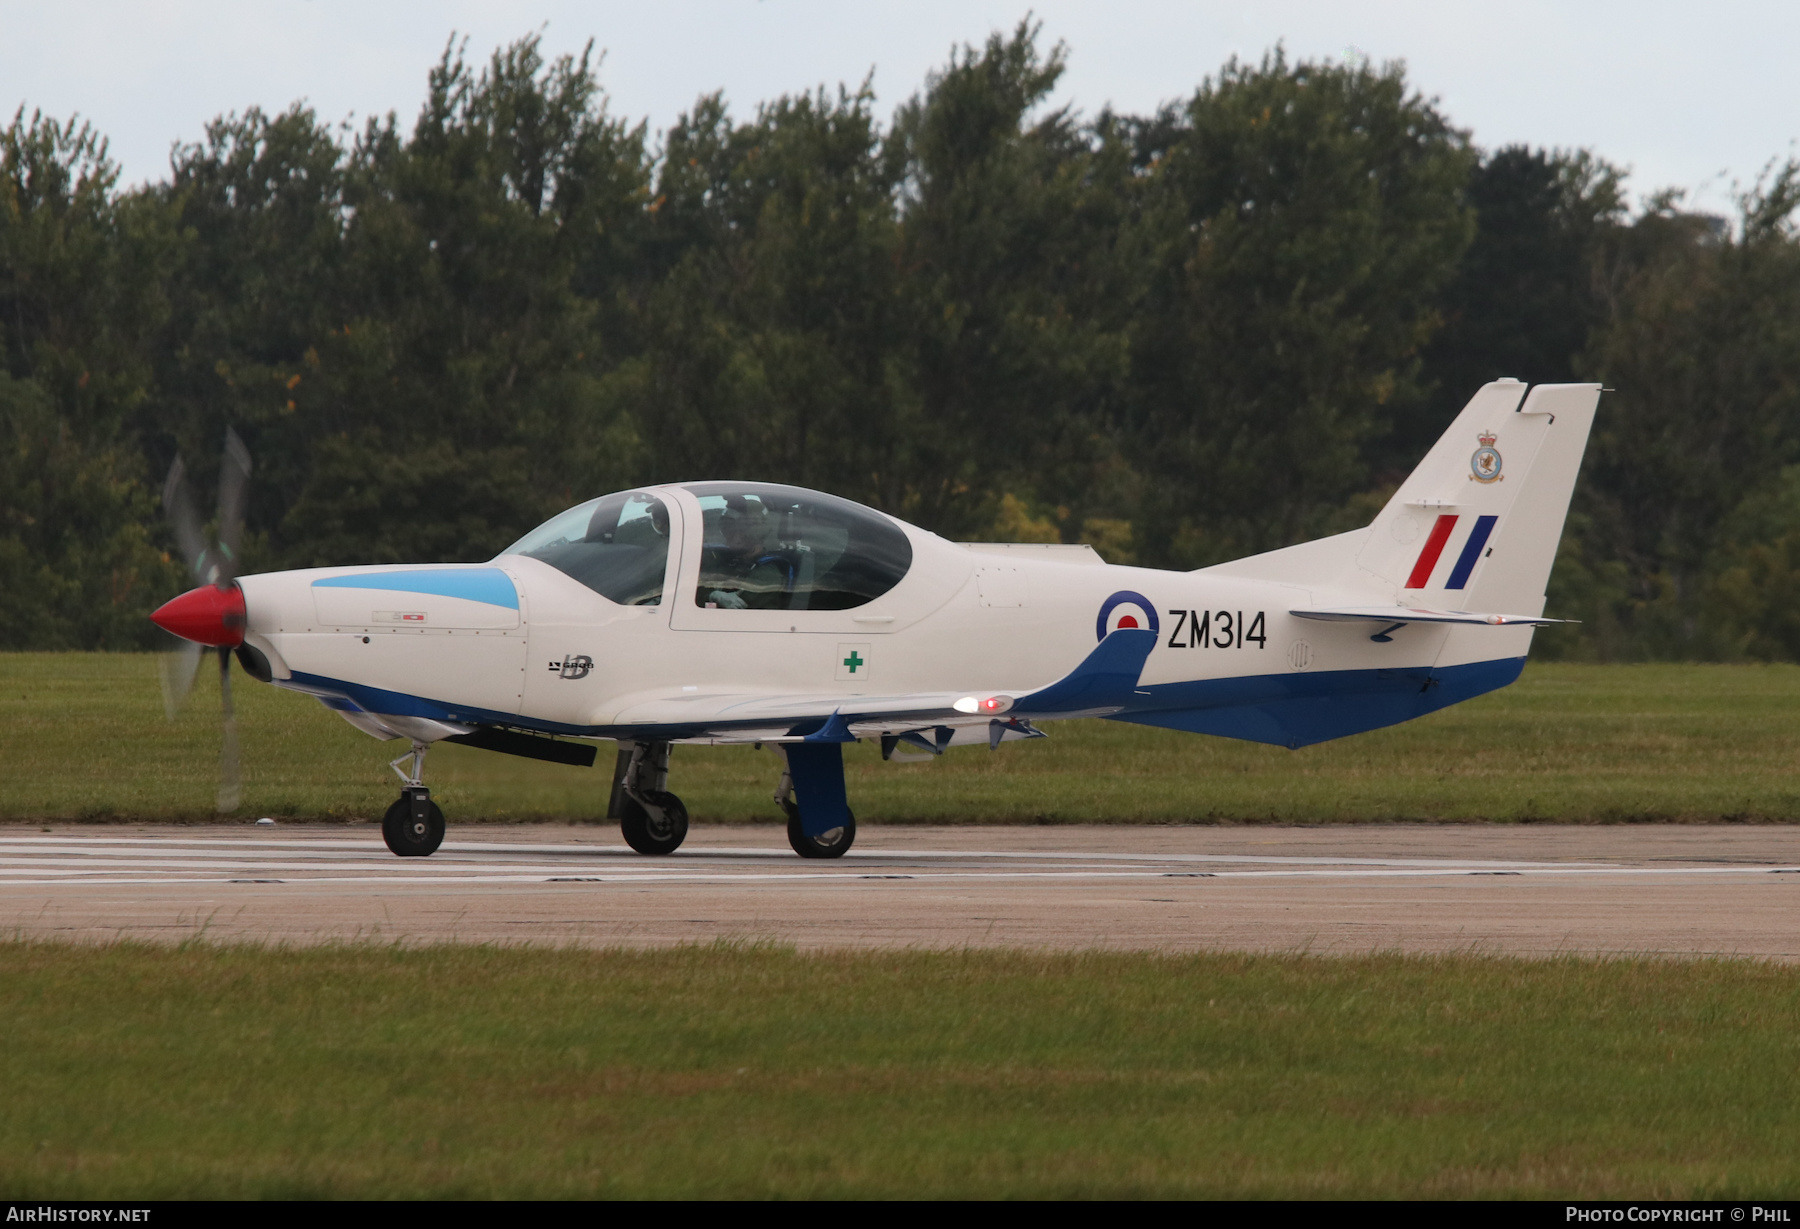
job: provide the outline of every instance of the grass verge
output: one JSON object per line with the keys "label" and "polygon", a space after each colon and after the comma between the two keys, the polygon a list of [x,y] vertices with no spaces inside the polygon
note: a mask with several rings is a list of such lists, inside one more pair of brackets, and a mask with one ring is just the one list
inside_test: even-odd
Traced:
{"label": "grass verge", "polygon": [[921,1196],[1792,1197],[1800,1193],[1800,972],[1751,962],[1397,957],[1034,955],[1001,952],[796,954],[768,947],[721,946],[645,952],[481,948],[72,946],[0,943],[0,1088],[0,1198],[300,1197]]}
{"label": "grass verge", "polygon": [[[875,746],[850,747],[847,762],[853,807],[864,822],[1327,822],[1485,819],[1523,821],[1791,820],[1800,816],[1800,777],[1793,772],[1800,739],[1800,666],[1598,665],[1532,665],[1515,686],[1408,724],[1298,751],[1100,721],[1052,723],[1048,740],[955,751],[930,764],[883,764]],[[179,721],[165,722],[152,655],[0,653],[0,818],[211,819],[217,772],[217,682],[208,670]],[[364,819],[378,816],[397,791],[386,764],[401,748],[362,735],[308,698],[243,680],[237,688],[246,768],[242,816]],[[446,745],[432,751],[427,777],[452,820],[600,819],[605,813],[612,744],[602,744],[597,769],[575,769]],[[675,752],[672,783],[698,821],[773,820],[774,756],[747,748],[681,747]]]}

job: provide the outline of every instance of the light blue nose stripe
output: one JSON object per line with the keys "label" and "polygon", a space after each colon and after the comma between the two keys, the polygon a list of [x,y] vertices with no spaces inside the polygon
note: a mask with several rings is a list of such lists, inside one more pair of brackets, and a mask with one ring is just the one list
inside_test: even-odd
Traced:
{"label": "light blue nose stripe", "polygon": [[518,596],[510,578],[502,570],[491,568],[468,568],[464,569],[430,569],[369,573],[322,578],[312,582],[313,587],[349,588],[425,594],[481,602],[515,610],[519,608]]}

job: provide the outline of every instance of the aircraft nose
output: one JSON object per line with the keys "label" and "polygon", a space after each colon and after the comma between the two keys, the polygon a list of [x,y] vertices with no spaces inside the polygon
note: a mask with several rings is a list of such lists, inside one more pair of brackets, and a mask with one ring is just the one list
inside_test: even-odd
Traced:
{"label": "aircraft nose", "polygon": [[152,621],[174,635],[204,645],[216,647],[235,647],[243,642],[246,623],[246,606],[242,590],[233,582],[227,586],[203,585],[173,599],[150,614]]}

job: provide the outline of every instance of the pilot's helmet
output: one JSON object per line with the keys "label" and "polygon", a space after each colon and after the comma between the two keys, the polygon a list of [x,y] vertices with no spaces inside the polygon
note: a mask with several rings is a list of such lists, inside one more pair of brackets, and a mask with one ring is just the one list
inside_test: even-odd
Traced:
{"label": "pilot's helmet", "polygon": [[767,538],[768,514],[759,502],[753,506],[743,495],[731,495],[725,497],[725,506],[721,514],[721,528],[727,545],[740,550],[758,546]]}

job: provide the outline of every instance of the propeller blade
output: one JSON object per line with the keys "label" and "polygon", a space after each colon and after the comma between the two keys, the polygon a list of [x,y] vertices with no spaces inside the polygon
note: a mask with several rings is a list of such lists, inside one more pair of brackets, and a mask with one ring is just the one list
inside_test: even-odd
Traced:
{"label": "propeller blade", "polygon": [[187,488],[184,462],[178,455],[171,466],[162,494],[162,502],[169,519],[177,546],[196,581],[206,583],[212,578],[208,576],[207,546],[198,516]]}
{"label": "propeller blade", "polygon": [[252,467],[251,457],[246,447],[234,430],[228,427],[220,472],[218,513],[219,517],[218,533],[222,553],[220,583],[230,580],[237,575],[247,499],[247,489]]}
{"label": "propeller blade", "polygon": [[181,640],[173,647],[159,655],[159,668],[167,720],[174,721],[193,685],[200,662],[202,646],[192,641]]}
{"label": "propeller blade", "polygon": [[238,732],[231,692],[231,651],[221,646],[218,650],[223,720],[221,745],[220,778],[217,807],[219,813],[224,814],[236,810],[241,799]]}

